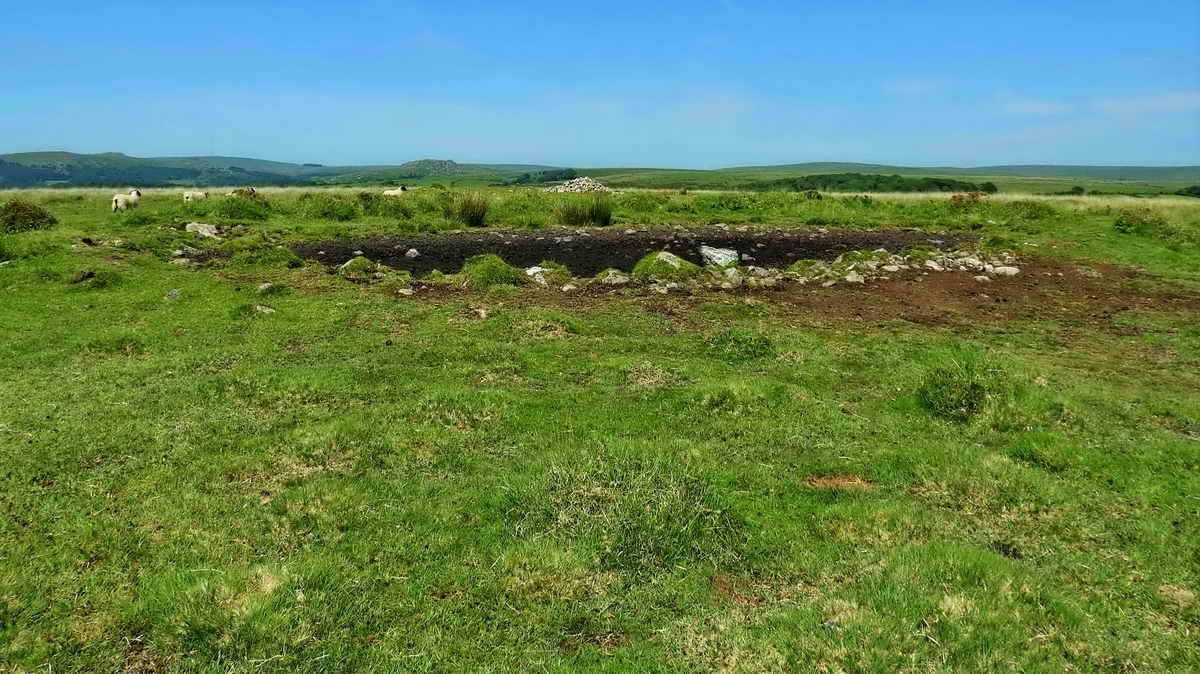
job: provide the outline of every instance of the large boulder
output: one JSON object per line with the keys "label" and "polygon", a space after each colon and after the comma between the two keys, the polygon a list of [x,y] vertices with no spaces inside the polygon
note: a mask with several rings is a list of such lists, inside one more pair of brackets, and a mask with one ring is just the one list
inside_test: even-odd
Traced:
{"label": "large boulder", "polygon": [[700,248],[700,253],[706,266],[726,266],[738,263],[740,259],[739,253],[735,250],[702,245]]}

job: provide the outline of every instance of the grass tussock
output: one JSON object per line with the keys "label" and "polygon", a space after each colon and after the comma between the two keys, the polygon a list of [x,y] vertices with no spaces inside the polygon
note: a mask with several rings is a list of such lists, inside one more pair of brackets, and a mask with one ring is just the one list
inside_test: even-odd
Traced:
{"label": "grass tussock", "polygon": [[705,346],[710,357],[731,362],[742,362],[772,356],[775,352],[774,344],[769,337],[759,332],[741,329],[733,329],[720,332],[706,339]]}
{"label": "grass tussock", "polygon": [[960,350],[946,357],[926,373],[916,392],[917,400],[932,415],[960,423],[967,423],[991,407],[997,407],[1011,399],[1014,391],[1014,383],[1006,367],[988,356],[974,351]]}
{"label": "grass tussock", "polygon": [[487,196],[480,192],[472,192],[459,195],[454,207],[454,216],[457,221],[469,227],[482,227],[486,226],[487,215],[489,210],[490,202]]}
{"label": "grass tussock", "polygon": [[359,215],[359,208],[353,199],[346,195],[323,192],[310,192],[300,196],[297,202],[297,214],[303,217],[316,220],[329,220],[337,222],[347,222],[356,219]]}
{"label": "grass tussock", "polygon": [[575,465],[555,464],[531,488],[516,490],[510,511],[517,536],[547,535],[589,546],[602,568],[638,573],[660,571],[679,564],[732,565],[740,559],[746,538],[744,519],[734,510],[722,491],[705,478],[691,473],[680,463],[664,458],[633,456],[592,456]]}
{"label": "grass tussock", "polygon": [[568,197],[554,208],[556,220],[563,225],[576,227],[589,226],[596,226],[603,227],[611,225],[613,220],[613,202],[611,198],[605,195],[591,195],[580,197]]}

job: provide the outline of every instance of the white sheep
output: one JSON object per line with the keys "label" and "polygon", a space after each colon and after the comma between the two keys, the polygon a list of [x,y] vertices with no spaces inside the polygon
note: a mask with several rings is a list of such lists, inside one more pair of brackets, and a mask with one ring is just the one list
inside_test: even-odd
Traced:
{"label": "white sheep", "polygon": [[135,188],[131,190],[128,194],[120,194],[112,196],[112,211],[115,212],[119,210],[124,211],[138,206],[142,195],[141,191]]}
{"label": "white sheep", "polygon": [[404,186],[402,186],[397,188],[383,191],[382,194],[385,196],[400,196],[405,193],[408,189]]}
{"label": "white sheep", "polygon": [[199,201],[207,199],[210,194],[206,191],[187,191],[183,193],[183,200],[186,202]]}

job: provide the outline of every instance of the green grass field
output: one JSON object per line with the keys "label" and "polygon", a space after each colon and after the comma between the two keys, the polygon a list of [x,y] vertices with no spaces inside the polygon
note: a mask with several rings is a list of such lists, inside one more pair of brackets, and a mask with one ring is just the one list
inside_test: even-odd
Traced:
{"label": "green grass field", "polygon": [[[1124,293],[1171,293],[1178,303],[1143,302],[1092,310],[1085,295],[1022,319],[968,313],[927,322],[796,309],[763,292],[656,295],[637,289],[565,302],[553,289],[444,290],[408,297],[271,255],[228,256],[306,240],[459,229],[456,194],[416,190],[399,205],[364,206],[352,190],[323,190],[313,199],[288,189],[266,191],[266,211],[221,197],[188,207],[173,190],[149,191],[136,211],[110,214],[107,189],[9,192],[46,207],[60,222],[54,228],[0,235],[0,665],[12,671],[98,672],[559,671],[1194,672],[1200,660],[1200,199],[997,196],[963,206],[942,195],[879,195],[866,199],[775,194],[630,192],[611,197],[615,227],[708,224],[844,229],[899,227],[970,232],[1107,280]],[[573,197],[531,190],[485,190],[490,228],[548,229]],[[1113,228],[1120,210],[1147,206],[1158,223],[1126,234]],[[213,248],[225,255],[200,266],[173,264],[173,249]],[[206,242],[178,228],[194,219],[221,225],[225,240]],[[1004,279],[982,288],[1000,298]]]}

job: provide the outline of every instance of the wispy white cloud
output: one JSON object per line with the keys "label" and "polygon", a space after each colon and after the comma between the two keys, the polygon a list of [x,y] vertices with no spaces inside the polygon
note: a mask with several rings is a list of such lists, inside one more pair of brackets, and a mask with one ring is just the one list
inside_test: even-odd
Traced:
{"label": "wispy white cloud", "polygon": [[1191,112],[1200,112],[1200,91],[1180,91],[1152,95],[1124,98],[1112,98],[1099,101],[1097,107],[1102,111],[1113,115],[1124,116],[1137,116],[1155,114]]}
{"label": "wispy white cloud", "polygon": [[1018,116],[1029,116],[1044,117],[1061,115],[1073,111],[1075,107],[1070,104],[1056,101],[1021,98],[1006,98],[1000,104],[1000,109],[1006,114]]}

